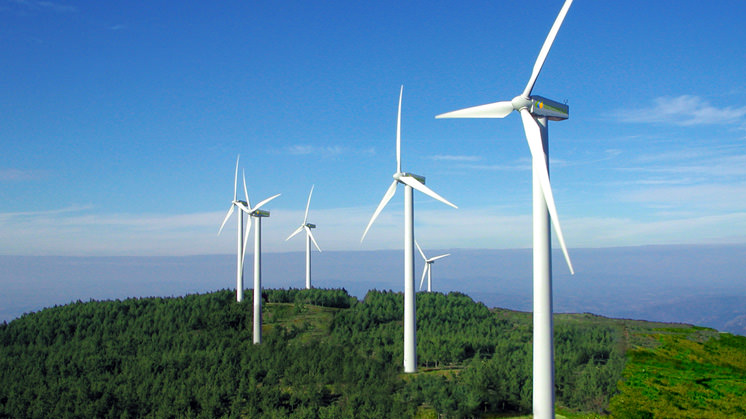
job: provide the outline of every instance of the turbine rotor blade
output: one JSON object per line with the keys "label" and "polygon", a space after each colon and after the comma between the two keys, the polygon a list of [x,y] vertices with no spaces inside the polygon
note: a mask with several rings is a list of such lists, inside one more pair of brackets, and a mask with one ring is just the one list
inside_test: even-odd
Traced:
{"label": "turbine rotor blade", "polygon": [[253,212],[255,211],[272,200],[281,195],[282,194],[277,194],[262,201],[254,207],[249,209],[251,210],[249,211]]}
{"label": "turbine rotor blade", "polygon": [[305,225],[302,225],[296,229],[291,235],[287,237],[285,241],[287,241],[299,233],[304,230]]}
{"label": "turbine rotor blade", "polygon": [[307,222],[308,215],[310,204],[311,198],[314,188],[315,185],[312,185],[309,195],[306,208],[304,217],[303,224],[304,226]]}
{"label": "turbine rotor blade", "polygon": [[238,167],[239,165],[240,153],[237,157],[234,179],[234,192],[233,201],[236,201],[237,199],[237,181]]}
{"label": "turbine rotor blade", "polygon": [[534,66],[531,77],[528,82],[523,92],[522,96],[526,98],[529,97],[540,72],[543,66],[550,49],[570,7],[573,0],[566,0],[557,17],[541,49]]}
{"label": "turbine rotor blade", "polygon": [[476,106],[437,115],[435,119],[448,118],[503,118],[510,114],[514,109],[513,105],[511,101],[503,101],[499,102]]}
{"label": "turbine rotor blade", "polygon": [[375,220],[386,205],[391,199],[395,194],[398,181],[394,179],[394,181],[387,190],[378,206],[375,211],[368,224],[363,234],[361,240],[361,244],[364,239],[368,231],[372,225]]}
{"label": "turbine rotor blade", "polygon": [[241,266],[243,267],[248,240],[249,234],[251,227],[251,218],[250,214],[247,218],[246,230],[244,236],[242,253]]}
{"label": "turbine rotor blade", "polygon": [[245,176],[245,172],[244,170],[242,174],[243,178],[243,185],[245,196],[246,201],[248,208],[251,208],[251,206],[249,198],[247,191]]}
{"label": "turbine rotor blade", "polygon": [[397,170],[397,173],[401,173],[401,109],[403,90],[403,86],[402,84],[400,91],[399,103],[398,110],[397,121],[396,144]]}
{"label": "turbine rotor blade", "polygon": [[421,281],[419,287],[420,290],[422,290],[423,283],[427,273],[429,265],[426,262],[424,267],[422,276]]}
{"label": "turbine rotor blade", "polygon": [[458,208],[457,206],[448,201],[444,198],[413,177],[409,176],[400,176],[399,180],[409,186],[425,194],[454,208]]}
{"label": "turbine rotor blade", "polygon": [[303,226],[305,229],[308,235],[311,239],[311,240],[320,253],[321,252],[322,252],[315,239],[310,228],[306,226]]}
{"label": "turbine rotor blade", "polygon": [[416,240],[415,239],[415,244],[421,255],[426,262],[428,260],[421,248]]}
{"label": "turbine rotor blade", "polygon": [[222,223],[219,229],[218,235],[220,235],[224,226],[232,214],[234,210],[234,204],[231,204],[231,206],[227,213],[227,214]]}
{"label": "turbine rotor blade", "polygon": [[532,155],[532,171],[538,175],[543,195],[556,233],[571,274],[575,273],[567,250],[561,228],[551,187],[547,165],[547,158],[543,147],[540,128],[527,109],[524,108],[520,111],[528,144]]}
{"label": "turbine rotor blade", "polygon": [[432,262],[439,259],[449,256],[451,255],[449,254],[444,254],[442,255],[436,256],[432,258],[431,257],[428,261]]}

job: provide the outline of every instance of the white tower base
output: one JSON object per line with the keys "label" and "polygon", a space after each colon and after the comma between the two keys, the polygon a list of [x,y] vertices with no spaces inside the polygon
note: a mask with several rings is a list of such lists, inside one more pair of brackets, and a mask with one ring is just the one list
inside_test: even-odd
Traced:
{"label": "white tower base", "polygon": [[262,332],[261,328],[262,322],[262,299],[261,276],[261,217],[254,217],[255,221],[254,259],[254,275],[253,306],[253,344],[260,344],[262,340]]}
{"label": "white tower base", "polygon": [[306,289],[312,289],[311,282],[311,238],[310,234],[307,234],[306,241]]}
{"label": "white tower base", "polygon": [[[533,339],[533,417],[537,419],[554,419],[554,376],[552,283],[550,218],[537,173],[540,171],[534,168],[533,185]],[[548,128],[546,117],[536,118],[541,131],[542,142],[547,161],[541,161],[533,160],[532,165],[544,165],[548,167]]]}
{"label": "white tower base", "polygon": [[414,215],[413,202],[413,189],[410,185],[405,185],[404,197],[405,201],[404,251],[404,373],[415,373],[417,368],[416,339],[416,312],[414,274],[414,232],[413,219]]}
{"label": "white tower base", "polygon": [[237,268],[236,291],[236,296],[237,302],[243,301],[244,276],[243,261],[243,256],[244,252],[243,245],[244,224],[243,219],[243,211],[239,210],[237,216],[238,221],[237,236]]}

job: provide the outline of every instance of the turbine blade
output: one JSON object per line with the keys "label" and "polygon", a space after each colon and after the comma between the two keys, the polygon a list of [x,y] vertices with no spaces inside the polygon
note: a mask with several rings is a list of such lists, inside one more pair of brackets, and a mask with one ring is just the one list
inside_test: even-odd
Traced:
{"label": "turbine blade", "polygon": [[234,210],[234,206],[232,203],[231,206],[227,213],[227,214],[222,223],[219,230],[218,235],[220,235],[224,226],[232,214]]}
{"label": "turbine blade", "polygon": [[540,72],[557,34],[570,7],[573,0],[566,0],[557,17],[541,49],[534,66],[531,77],[528,82],[522,96],[526,98],[529,97]]}
{"label": "turbine blade", "polygon": [[[245,196],[246,201],[248,208],[251,208],[251,206],[249,198],[247,191],[245,176],[245,172],[244,170],[242,174],[243,178],[243,185]],[[249,212],[251,211],[246,211]]]}
{"label": "turbine blade", "polygon": [[415,244],[421,255],[426,262],[427,260],[427,258],[421,248],[416,240],[415,239]]}
{"label": "turbine blade", "polygon": [[400,94],[398,110],[397,121],[396,144],[397,169],[397,173],[401,173],[401,113],[401,107],[403,91],[403,84],[400,90]]}
{"label": "turbine blade", "polygon": [[238,167],[239,165],[240,153],[237,157],[234,179],[234,192],[233,201],[236,201],[237,199],[237,181]]}
{"label": "turbine blade", "polygon": [[532,171],[538,175],[545,201],[556,233],[571,274],[575,273],[566,247],[560,224],[552,191],[546,162],[547,160],[542,143],[541,134],[538,124],[531,115],[528,110],[524,108],[520,111],[527,139],[532,156]]}
{"label": "turbine blade", "polygon": [[243,268],[245,257],[245,256],[247,245],[249,234],[251,227],[251,216],[248,216],[247,219],[246,229],[243,242],[241,265]]}
{"label": "turbine blade", "polygon": [[242,211],[248,214],[250,213],[249,207],[248,207],[239,201],[237,201],[234,205],[240,209]]}
{"label": "turbine blade", "polygon": [[363,234],[361,240],[361,244],[364,239],[368,231],[372,225],[375,220],[386,205],[391,199],[395,195],[396,188],[398,181],[394,180],[384,195],[383,198],[376,209],[367,226]]}
{"label": "turbine blade", "polygon": [[296,229],[291,235],[286,238],[286,241],[293,237],[299,233],[304,230],[305,225],[302,225]]}
{"label": "turbine blade", "polygon": [[309,194],[303,222],[304,226],[307,222],[308,215],[310,204],[311,198],[315,184],[314,186],[313,184]]}
{"label": "turbine blade", "polygon": [[409,186],[427,195],[448,205],[454,208],[458,208],[457,206],[448,201],[444,198],[423,184],[413,177],[409,176],[400,176],[399,180]]}
{"label": "turbine blade", "polygon": [[511,101],[502,101],[498,102],[476,106],[437,115],[435,119],[448,118],[503,118],[510,114],[514,109]]}
{"label": "turbine blade", "polygon": [[419,289],[422,290],[422,288],[426,274],[429,266],[426,262],[423,271],[423,273],[421,279],[420,286],[419,284]]}
{"label": "turbine blade", "polygon": [[258,204],[255,207],[251,208],[251,212],[255,211],[264,205],[277,197],[281,195],[282,194],[277,194],[262,201]]}
{"label": "turbine blade", "polygon": [[304,226],[306,231],[308,235],[311,239],[316,248],[320,251],[318,252],[322,252],[315,239],[312,233],[311,229],[306,226]]}
{"label": "turbine blade", "polygon": [[449,254],[445,254],[437,256],[429,259],[430,262],[440,259],[451,255]]}

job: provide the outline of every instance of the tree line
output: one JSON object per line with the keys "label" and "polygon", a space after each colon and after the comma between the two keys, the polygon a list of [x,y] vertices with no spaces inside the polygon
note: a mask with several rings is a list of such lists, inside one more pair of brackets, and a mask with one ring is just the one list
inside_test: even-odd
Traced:
{"label": "tree line", "polygon": [[[461,293],[417,293],[418,360],[420,373],[402,375],[403,295],[389,291],[369,291],[361,302],[343,290],[266,290],[264,343],[252,345],[252,298],[238,304],[231,290],[172,298],[134,298],[125,300],[77,302],[28,314],[9,323],[0,324],[0,418],[69,417],[127,418],[132,417],[252,417],[330,418],[345,417],[412,417],[424,408],[446,417],[477,417],[486,413],[514,412],[527,414],[531,408],[531,314],[491,309]],[[565,407],[583,411],[604,411],[620,377],[625,361],[618,328],[598,322],[555,322],[557,401]]]}

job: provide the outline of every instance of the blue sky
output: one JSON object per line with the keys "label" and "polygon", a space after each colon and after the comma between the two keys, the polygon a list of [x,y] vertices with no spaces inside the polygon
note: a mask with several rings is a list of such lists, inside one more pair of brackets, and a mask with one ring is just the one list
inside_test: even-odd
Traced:
{"label": "blue sky", "polygon": [[[502,120],[434,120],[436,114],[514,97],[523,90],[538,52],[563,1],[513,2],[261,2],[83,2],[0,0],[0,145],[0,255],[185,255],[235,252],[235,221],[219,237],[215,234],[232,199],[234,162],[239,152],[253,202],[282,192],[267,208],[273,213],[263,224],[263,250],[277,252],[303,250],[303,239],[284,240],[302,221],[308,190],[315,184],[309,221],[318,224],[315,236],[323,250],[368,250],[401,248],[403,195],[401,189],[360,245],[360,236],[395,172],[396,109],[400,85],[404,85],[402,117],[402,169],[425,176],[430,187],[460,207],[457,211],[420,194],[415,197],[416,236],[425,248],[523,248],[531,246],[530,154],[517,114]],[[550,151],[553,188],[566,241],[570,249],[653,244],[744,243],[746,239],[746,5],[743,1],[613,2],[575,0],[532,93],[570,104],[570,119],[550,124]]]}

